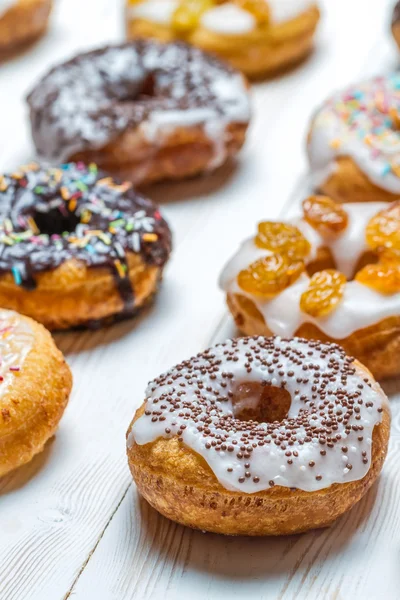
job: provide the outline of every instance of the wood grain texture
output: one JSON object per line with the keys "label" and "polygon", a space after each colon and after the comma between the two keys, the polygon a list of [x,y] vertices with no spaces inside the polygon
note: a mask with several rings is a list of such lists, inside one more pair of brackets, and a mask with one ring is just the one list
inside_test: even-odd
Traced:
{"label": "wood grain texture", "polygon": [[[161,204],[174,232],[175,250],[160,294],[154,306],[138,319],[101,331],[56,335],[57,343],[66,354],[75,378],[75,391],[58,435],[33,463],[0,482],[0,600],[57,600],[68,597],[81,600],[180,599],[255,598],[351,600],[355,599],[398,598],[398,568],[400,476],[397,466],[400,452],[400,385],[394,381],[385,385],[392,398],[394,418],[390,454],[379,483],[358,506],[330,529],[292,538],[254,540],[225,538],[187,530],[161,517],[137,497],[126,463],[124,433],[135,408],[141,403],[147,380],[213,342],[235,334],[216,283],[221,267],[243,237],[252,233],[257,219],[287,214],[306,189],[304,139],[309,115],[329,92],[364,75],[388,71],[396,62],[396,54],[387,33],[390,0],[361,0],[325,0],[325,17],[315,54],[294,72],[254,87],[254,120],[248,143],[236,166],[227,167],[213,176],[180,184],[160,185],[148,191]],[[46,67],[84,48],[118,38],[122,31],[122,7],[118,0],[58,0],[50,34],[24,55],[0,67],[0,127],[6,143],[0,148],[0,170],[11,168],[33,157],[22,97]]]}

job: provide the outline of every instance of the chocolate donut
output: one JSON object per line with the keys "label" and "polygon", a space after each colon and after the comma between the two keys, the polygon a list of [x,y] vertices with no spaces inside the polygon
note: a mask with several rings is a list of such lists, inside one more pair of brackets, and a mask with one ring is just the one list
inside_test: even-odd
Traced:
{"label": "chocolate donut", "polygon": [[171,237],[169,228],[152,202],[135,192],[129,182],[119,183],[99,172],[95,165],[67,164],[57,168],[42,168],[34,162],[12,174],[0,176],[0,305],[27,314],[51,328],[63,328],[100,320],[113,316],[131,316],[154,292],[171,249]]}
{"label": "chocolate donut", "polygon": [[183,43],[162,44],[145,40],[100,49],[80,55],[50,71],[39,83],[28,97],[33,137],[38,153],[45,158],[58,161],[71,160],[93,161],[110,172],[122,175],[139,184],[166,178],[181,178],[220,166],[242,146],[250,115],[249,98],[246,84],[241,74],[213,57]]}

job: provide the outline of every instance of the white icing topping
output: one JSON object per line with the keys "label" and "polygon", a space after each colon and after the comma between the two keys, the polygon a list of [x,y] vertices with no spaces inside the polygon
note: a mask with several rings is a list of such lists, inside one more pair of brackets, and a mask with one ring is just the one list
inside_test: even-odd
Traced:
{"label": "white icing topping", "polygon": [[[237,277],[240,271],[270,252],[255,245],[254,238],[245,241],[224,269],[220,279],[220,287],[228,293],[239,294],[250,298],[264,318],[265,322],[273,333],[287,337],[293,337],[303,323],[312,323],[328,336],[336,340],[344,339],[356,331],[373,325],[388,317],[400,315],[400,293],[389,295],[381,294],[355,281],[347,281],[343,299],[329,316],[314,318],[300,310],[300,299],[302,294],[308,287],[309,277],[305,273],[293,284],[272,299],[265,299],[251,295],[240,288],[237,282]],[[311,245],[311,252],[307,259],[310,263],[315,256],[317,249],[321,247],[329,248],[335,261],[337,269],[350,278],[354,275],[355,267],[367,248],[365,237],[365,228],[371,217],[389,205],[386,203],[357,203],[343,205],[349,217],[348,227],[338,238],[327,241],[303,219],[296,219],[292,222],[300,229]]]}
{"label": "white icing topping", "polygon": [[[168,438],[178,436],[186,445],[205,459],[222,486],[233,491],[255,493],[275,485],[311,491],[327,488],[334,483],[344,483],[361,479],[370,468],[373,427],[381,421],[381,411],[386,398],[376,381],[365,382],[366,373],[356,370],[339,346],[304,340],[259,337],[229,340],[172,369],[149,384],[146,393],[145,413],[135,422],[128,438],[128,446],[148,444],[160,437]],[[289,412],[282,420],[270,423],[240,420],[240,410],[258,407],[264,386],[286,389],[291,398]]]}
{"label": "white icing topping", "polygon": [[213,32],[228,35],[238,35],[247,33],[253,31],[257,26],[256,18],[247,11],[232,3],[226,3],[215,7],[205,12],[201,19],[201,25],[206,29]]}
{"label": "white icing topping", "polygon": [[396,194],[400,192],[400,141],[397,125],[393,123],[393,117],[391,110],[398,111],[400,100],[400,74],[396,73],[388,77],[381,77],[351,87],[335,94],[326,102],[316,114],[312,122],[308,148],[310,164],[313,171],[325,173],[324,181],[329,177],[329,168],[338,156],[349,156],[372,182],[381,188]]}
{"label": "white icing topping", "polygon": [[171,22],[173,14],[176,9],[179,5],[179,0],[146,0],[140,3],[132,5],[129,9],[129,16],[132,18],[142,19],[163,25],[169,25]]}
{"label": "white icing topping", "polygon": [[4,15],[11,7],[17,3],[17,0],[0,0],[0,17]]}
{"label": "white icing topping", "polygon": [[268,0],[268,4],[270,8],[272,22],[276,24],[288,21],[294,19],[308,10],[311,6],[316,4],[313,0]]}
{"label": "white icing topping", "polygon": [[12,311],[0,310],[0,397],[5,393],[20,370],[33,345],[34,339],[33,333],[27,322],[21,319],[18,314]]}

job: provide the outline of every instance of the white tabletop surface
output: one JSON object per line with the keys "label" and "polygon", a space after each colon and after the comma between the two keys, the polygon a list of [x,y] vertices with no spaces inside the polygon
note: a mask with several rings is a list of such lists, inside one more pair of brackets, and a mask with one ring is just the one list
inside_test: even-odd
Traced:
{"label": "white tabletop surface", "polygon": [[[124,435],[135,408],[141,403],[146,382],[166,368],[234,332],[216,283],[222,265],[260,218],[284,215],[300,200],[305,180],[304,139],[308,120],[315,106],[332,90],[365,76],[386,72],[398,65],[398,57],[387,28],[393,0],[324,0],[324,15],[314,55],[304,64],[289,74],[253,87],[254,119],[247,143],[236,167],[199,180],[171,185],[160,185],[148,193],[160,203],[174,231],[174,250],[157,303],[139,319],[96,332],[58,334],[55,339],[67,357],[75,378],[74,392],[57,436],[32,463],[0,481],[0,600],[134,600],[165,598],[169,600],[271,599],[390,600],[400,598],[400,471],[397,464],[400,454],[400,385],[394,381],[384,386],[391,397],[394,418],[390,452],[379,482],[365,498],[330,529],[279,539],[228,538],[191,531],[162,518],[138,498],[126,464]],[[13,168],[34,158],[23,97],[29,88],[50,65],[81,50],[123,37],[122,7],[119,0],[58,0],[49,34],[25,54],[0,66],[0,171]]]}

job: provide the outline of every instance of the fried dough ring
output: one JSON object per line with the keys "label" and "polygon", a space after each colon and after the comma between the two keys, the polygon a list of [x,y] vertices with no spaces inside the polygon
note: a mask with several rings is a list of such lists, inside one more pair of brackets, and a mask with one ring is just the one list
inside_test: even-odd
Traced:
{"label": "fried dough ring", "polygon": [[[251,78],[259,78],[263,76],[273,74],[299,62],[311,52],[313,45],[313,39],[320,15],[318,8],[314,5],[297,16],[285,22],[276,24],[258,25],[256,30],[247,33],[231,35],[215,33],[200,25],[192,31],[181,36],[186,41],[207,51],[218,55]],[[135,18],[129,17],[129,6],[127,12],[127,34],[130,39],[141,38],[155,38],[164,42],[171,41],[180,37],[171,26],[153,22],[144,18]]]}
{"label": "fried dough ring", "polygon": [[[131,438],[133,424],[144,415],[145,403],[138,409],[127,433],[128,443],[127,451],[129,466],[140,494],[161,514],[179,523],[197,529],[229,535],[283,535],[299,533],[312,529],[329,526],[340,516],[352,508],[364,495],[377,478],[382,468],[387,451],[390,429],[390,412],[385,395],[379,387],[382,400],[382,420],[373,428],[371,462],[368,472],[361,479],[342,483],[334,483],[325,488],[309,491],[276,485],[254,493],[229,490],[222,485],[204,458],[175,435],[168,437],[158,437],[153,441],[141,445]],[[354,364],[360,375],[373,381],[372,374],[356,360]],[[276,387],[277,403],[283,401]],[[187,426],[192,428],[193,424],[189,419]],[[157,381],[150,386],[157,385]]]}
{"label": "fried dough ring", "polygon": [[7,321],[20,323],[31,332],[32,345],[19,371],[15,375],[5,391],[0,397],[0,477],[28,462],[37,454],[42,451],[46,443],[54,434],[67,404],[72,385],[72,376],[61,352],[57,349],[51,336],[43,327],[29,318],[6,311],[0,311],[0,317],[4,317]]}
{"label": "fried dough ring", "polygon": [[16,0],[4,14],[0,16],[0,55],[14,51],[23,45],[33,41],[43,35],[47,29],[48,21],[52,7],[52,0]]}

